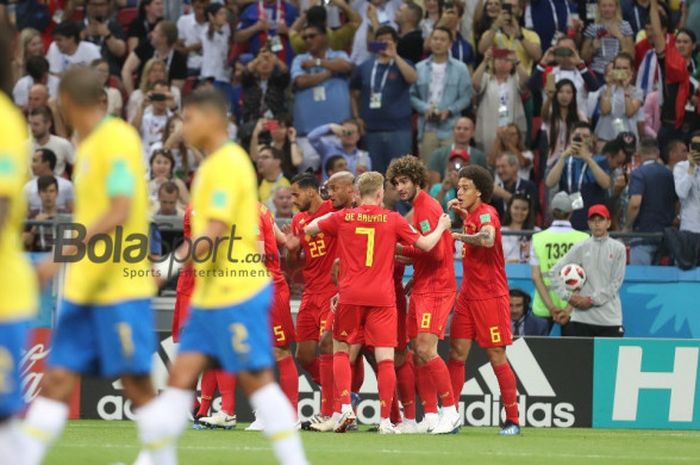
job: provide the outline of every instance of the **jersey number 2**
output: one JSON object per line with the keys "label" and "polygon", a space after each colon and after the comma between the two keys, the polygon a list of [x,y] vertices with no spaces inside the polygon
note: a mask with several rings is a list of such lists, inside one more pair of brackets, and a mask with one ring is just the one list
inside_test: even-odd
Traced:
{"label": "jersey number 2", "polygon": [[375,228],[357,227],[354,232],[359,235],[366,235],[367,237],[365,264],[366,267],[370,267],[373,265],[373,261],[375,238]]}

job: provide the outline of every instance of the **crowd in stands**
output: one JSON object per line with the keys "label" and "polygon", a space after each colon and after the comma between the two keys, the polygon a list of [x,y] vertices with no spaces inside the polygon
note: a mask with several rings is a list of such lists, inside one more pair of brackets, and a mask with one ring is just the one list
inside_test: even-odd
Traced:
{"label": "crowd in stands", "polygon": [[[288,180],[300,172],[313,171],[322,180],[339,171],[385,171],[391,160],[408,153],[423,159],[430,173],[426,191],[445,207],[457,195],[457,171],[473,163],[492,170],[495,180],[493,201],[506,232],[546,229],[554,222],[552,200],[557,192],[566,192],[572,204],[571,225],[578,230],[588,229],[586,213],[591,204],[607,204],[615,232],[646,233],[629,240],[631,264],[674,263],[681,255],[696,265],[700,248],[700,60],[696,35],[700,30],[700,1],[624,0],[235,0],[193,0],[184,4],[158,0],[31,0],[20,2],[0,0],[0,14],[15,24],[17,34],[14,54],[2,66],[10,66],[14,75],[13,100],[24,111],[32,137],[32,179],[26,186],[31,219],[48,219],[72,209],[71,171],[76,158],[77,137],[62,118],[56,89],[62,74],[71,66],[92,66],[104,80],[104,107],[110,116],[127,120],[142,136],[153,215],[181,215],[189,200],[188,190],[204,155],[185,144],[182,137],[181,102],[195,88],[212,87],[220,91],[230,110],[230,136],[246,149],[258,171],[260,200],[284,222],[294,214]],[[531,263],[531,236],[506,235],[503,243],[507,262]],[[30,250],[49,250],[52,238],[46,227],[28,224],[24,242]]]}

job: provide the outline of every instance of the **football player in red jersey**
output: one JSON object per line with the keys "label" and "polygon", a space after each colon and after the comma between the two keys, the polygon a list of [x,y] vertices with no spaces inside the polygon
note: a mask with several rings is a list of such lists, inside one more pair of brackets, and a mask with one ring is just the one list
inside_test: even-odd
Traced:
{"label": "football player in red jersey", "polygon": [[497,211],[488,204],[493,191],[494,181],[490,173],[483,168],[473,165],[464,168],[459,172],[458,199],[451,200],[449,206],[463,218],[464,233],[454,233],[454,238],[463,242],[463,278],[455,312],[451,325],[449,369],[455,391],[461,391],[465,378],[465,364],[473,339],[485,350],[497,378],[506,414],[506,421],[499,434],[508,436],[520,434],[519,418],[515,377],[507,358],[505,348],[512,343],[509,303],[509,291],[502,248],[501,227]]}
{"label": "football player in red jersey", "polygon": [[[407,325],[408,336],[412,339],[415,354],[417,387],[423,403],[425,415],[423,422],[415,428],[408,424],[401,426],[405,433],[428,432],[435,434],[445,434],[454,431],[461,424],[447,366],[437,351],[438,341],[444,337],[449,315],[453,308],[456,292],[456,281],[454,271],[454,245],[450,231],[445,231],[438,245],[427,254],[410,246],[401,249],[401,254],[412,259],[414,271]],[[413,206],[413,225],[422,235],[434,231],[443,212],[439,203],[425,192],[427,173],[423,162],[414,156],[406,155],[391,162],[387,174],[388,181],[394,185],[401,200],[410,202]],[[437,409],[438,397],[442,403],[442,415],[438,418]]]}
{"label": "football player in red jersey", "polygon": [[396,377],[394,365],[394,348],[397,344],[396,335],[397,322],[396,301],[394,290],[394,258],[397,241],[402,241],[429,252],[440,240],[442,234],[451,224],[447,214],[441,217],[434,231],[426,236],[419,235],[400,214],[381,208],[384,195],[384,178],[380,173],[368,172],[358,178],[357,185],[361,199],[359,207],[340,211],[316,220],[305,228],[305,233],[312,236],[323,235],[338,237],[341,272],[339,276],[339,302],[333,327],[334,349],[334,371],[341,401],[342,414],[337,423],[335,430],[342,433],[354,420],[355,416],[350,404],[351,374],[349,351],[351,345],[362,342],[375,348],[375,357],[378,368],[378,385],[381,410],[379,432],[383,434],[399,433],[390,422],[390,410],[396,387]]}

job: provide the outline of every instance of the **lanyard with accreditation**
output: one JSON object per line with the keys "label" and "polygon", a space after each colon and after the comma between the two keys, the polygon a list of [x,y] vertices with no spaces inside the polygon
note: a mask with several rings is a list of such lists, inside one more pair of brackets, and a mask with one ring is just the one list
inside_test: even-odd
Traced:
{"label": "lanyard with accreditation", "polygon": [[375,80],[378,66],[378,61],[375,59],[372,70],[370,80],[370,94],[369,109],[381,109],[382,103],[382,92],[385,87],[390,70],[394,64],[394,60],[390,61],[385,69],[378,90],[375,84]]}

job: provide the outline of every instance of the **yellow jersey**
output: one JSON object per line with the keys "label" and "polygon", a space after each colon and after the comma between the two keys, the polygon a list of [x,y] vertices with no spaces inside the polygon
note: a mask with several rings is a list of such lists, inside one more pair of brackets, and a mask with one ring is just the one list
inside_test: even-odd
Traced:
{"label": "yellow jersey", "polygon": [[109,210],[112,197],[128,196],[131,201],[128,217],[123,225],[98,240],[90,240],[81,259],[67,266],[64,297],[72,303],[105,305],[118,303],[122,301],[149,298],[155,293],[155,282],[148,259],[149,241],[148,193],[140,138],[135,129],[122,120],[107,116],[77,147],[74,171],[75,206],[74,219],[75,226],[89,229]]}
{"label": "yellow jersey", "polygon": [[25,319],[33,317],[38,305],[38,291],[35,273],[23,249],[21,234],[23,230],[23,221],[27,215],[27,207],[24,186],[29,179],[29,151],[27,125],[22,115],[6,95],[0,92],[0,113],[2,121],[0,125],[0,198],[8,201],[8,210],[0,231],[0,322],[5,322]]}
{"label": "yellow jersey", "polygon": [[194,262],[195,289],[191,302],[195,308],[216,309],[231,306],[249,299],[271,282],[270,275],[266,268],[258,242],[259,215],[255,173],[249,158],[243,149],[233,143],[227,143],[205,159],[198,169],[192,188],[192,236],[194,240],[204,234],[211,220],[223,222],[229,231],[219,242],[209,257],[198,257]]}

